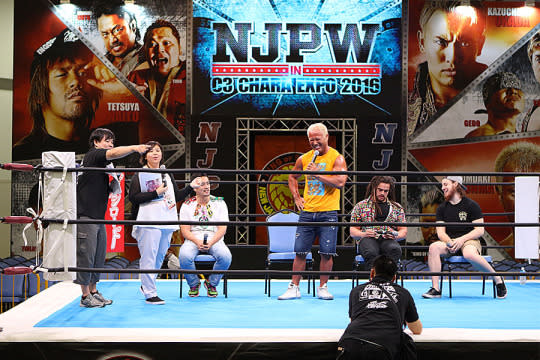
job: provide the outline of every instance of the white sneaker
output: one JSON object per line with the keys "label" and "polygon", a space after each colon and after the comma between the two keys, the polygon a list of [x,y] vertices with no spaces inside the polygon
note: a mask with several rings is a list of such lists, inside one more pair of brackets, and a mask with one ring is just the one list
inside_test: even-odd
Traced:
{"label": "white sneaker", "polygon": [[287,300],[301,298],[300,290],[298,286],[291,282],[288,287],[287,291],[283,294],[278,297],[278,300]]}
{"label": "white sneaker", "polygon": [[327,284],[323,285],[325,286],[319,287],[317,289],[317,296],[319,299],[326,300],[333,300],[333,295],[329,293],[327,286]]}

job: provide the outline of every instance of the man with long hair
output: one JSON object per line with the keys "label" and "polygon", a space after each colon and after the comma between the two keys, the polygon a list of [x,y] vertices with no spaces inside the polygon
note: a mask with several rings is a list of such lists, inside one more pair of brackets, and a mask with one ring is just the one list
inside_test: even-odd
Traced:
{"label": "man with long hair", "polygon": [[[401,223],[405,222],[405,213],[403,207],[395,200],[395,182],[393,178],[389,176],[374,176],[368,185],[366,192],[365,199],[356,204],[351,213],[351,222],[363,223],[380,222],[397,222]],[[359,244],[360,253],[364,257],[367,267],[371,268],[373,264],[373,260],[379,255],[383,254],[389,256],[397,263],[401,256],[401,248],[397,241],[406,238],[407,232],[406,226],[361,224],[363,225],[350,227],[350,234]]]}
{"label": "man with long hair", "polygon": [[31,132],[14,145],[12,154],[13,160],[23,160],[41,158],[42,151],[72,151],[79,154],[87,151],[87,141],[98,104],[101,97],[102,92],[86,83],[90,72],[86,66],[92,61],[93,55],[73,32],[66,28],[59,34],[46,42],[35,51],[30,73],[30,90],[28,100],[31,115],[33,119],[33,127]]}
{"label": "man with long hair", "polygon": [[[482,248],[479,240],[484,233],[483,221],[483,215],[479,205],[473,200],[465,196],[466,190],[461,176],[447,176],[441,181],[445,202],[437,207],[436,218],[437,223],[453,222],[472,223],[476,225],[465,224],[458,226],[437,226],[437,233],[439,240],[431,244],[429,248],[428,261],[430,272],[437,272],[441,270],[441,256],[461,255],[480,271],[489,272],[496,272],[493,268],[481,255]],[[439,276],[432,276],[432,287],[421,296],[425,298],[441,298],[441,293],[439,286]],[[496,287],[497,298],[506,298],[507,290],[501,276],[493,276]]]}

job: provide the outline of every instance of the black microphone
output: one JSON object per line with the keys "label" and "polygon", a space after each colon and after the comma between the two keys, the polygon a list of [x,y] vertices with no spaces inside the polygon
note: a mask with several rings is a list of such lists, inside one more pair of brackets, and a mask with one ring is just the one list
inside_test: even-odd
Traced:
{"label": "black microphone", "polygon": [[311,160],[311,163],[314,163],[316,159],[316,158],[319,154],[319,151],[318,150],[314,150],[313,156]]}
{"label": "black microphone", "polygon": [[[166,175],[164,172],[162,173],[161,174],[163,186],[167,187],[166,179]],[[166,168],[165,165],[162,164],[160,167],[160,169],[164,169]]]}
{"label": "black microphone", "polygon": [[208,234],[204,234],[203,245],[207,245]]}

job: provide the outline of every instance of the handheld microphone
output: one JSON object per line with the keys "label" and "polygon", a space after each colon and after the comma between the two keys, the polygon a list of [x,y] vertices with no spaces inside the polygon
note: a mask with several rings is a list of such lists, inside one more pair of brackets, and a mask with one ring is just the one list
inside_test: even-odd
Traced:
{"label": "handheld microphone", "polygon": [[[166,175],[165,173],[161,173],[162,180],[163,186],[167,187],[166,179]],[[160,169],[164,169],[166,168],[165,165],[162,164],[160,167]]]}
{"label": "handheld microphone", "polygon": [[319,151],[318,150],[314,150],[313,156],[311,160],[311,163],[315,163],[313,162],[315,161],[317,156],[319,155]]}
{"label": "handheld microphone", "polygon": [[208,234],[204,234],[203,245],[207,245]]}

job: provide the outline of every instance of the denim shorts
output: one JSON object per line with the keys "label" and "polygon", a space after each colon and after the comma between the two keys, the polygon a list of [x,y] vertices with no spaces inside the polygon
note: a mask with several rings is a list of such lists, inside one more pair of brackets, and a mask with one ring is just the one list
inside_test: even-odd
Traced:
{"label": "denim shorts", "polygon": [[[336,226],[298,226],[296,232],[296,236],[294,249],[295,253],[306,254],[310,252],[313,244],[318,235],[320,247],[319,253],[322,254],[336,256],[336,250],[338,227]],[[298,222],[338,222],[337,211],[308,212],[301,211]]]}

